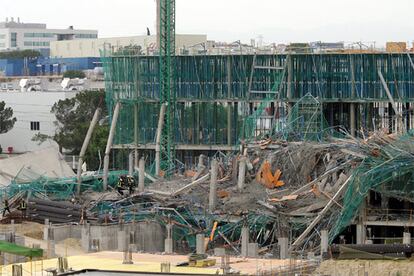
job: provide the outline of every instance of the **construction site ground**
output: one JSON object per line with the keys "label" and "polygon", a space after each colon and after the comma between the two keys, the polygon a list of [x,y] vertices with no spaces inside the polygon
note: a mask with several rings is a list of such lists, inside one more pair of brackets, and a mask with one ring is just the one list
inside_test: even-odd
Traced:
{"label": "construction site ground", "polygon": [[413,259],[409,260],[329,260],[322,262],[319,268],[315,272],[316,275],[333,275],[337,276],[360,275],[374,275],[378,276],[383,275],[401,275],[399,276],[408,275],[406,276],[414,275],[414,260]]}
{"label": "construction site ground", "polygon": [[[115,271],[128,272],[160,272],[161,263],[171,263],[171,273],[180,273],[197,275],[200,274],[222,274],[220,267],[221,258],[213,257],[216,261],[216,266],[206,268],[184,267],[175,267],[176,264],[188,261],[188,256],[182,255],[165,255],[133,253],[132,256],[133,264],[122,264],[123,260],[123,252],[99,252],[68,257],[68,265],[72,270],[77,271],[88,269],[93,270]],[[244,275],[256,275],[256,273],[261,271],[274,272],[278,272],[282,268],[284,269],[290,265],[293,265],[291,260],[261,259],[233,258],[230,259],[230,265],[233,270],[239,272]],[[30,272],[31,266],[34,274],[41,275],[41,270],[53,269],[57,267],[58,259],[48,259],[48,260],[29,262],[23,264],[23,271]],[[12,265],[2,267],[2,275],[6,274],[11,276]]]}

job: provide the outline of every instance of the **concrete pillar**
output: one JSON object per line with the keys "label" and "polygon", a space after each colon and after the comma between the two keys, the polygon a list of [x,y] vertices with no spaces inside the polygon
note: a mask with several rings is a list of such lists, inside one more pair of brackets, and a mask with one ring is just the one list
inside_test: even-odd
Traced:
{"label": "concrete pillar", "polygon": [[134,152],[130,152],[128,158],[128,166],[129,164],[128,174],[132,176],[134,171]]}
{"label": "concrete pillar", "polygon": [[288,238],[287,238],[281,237],[283,238],[278,238],[278,242],[280,254],[280,259],[288,259],[289,257],[289,242]]}
{"label": "concrete pillar", "polygon": [[43,240],[47,241],[49,238],[49,227],[50,227],[49,223],[49,219],[45,219],[44,222]]}
{"label": "concrete pillar", "polygon": [[48,258],[54,258],[56,257],[55,242],[54,240],[48,240],[47,243],[47,254]]}
{"label": "concrete pillar", "polygon": [[241,232],[241,255],[242,257],[246,257],[248,256],[248,252],[249,236],[249,229],[247,226],[243,226]]}
{"label": "concrete pillar", "polygon": [[166,226],[167,238],[165,239],[164,248],[164,252],[167,254],[172,254],[173,252],[173,244],[172,233],[172,229],[173,225],[171,224],[167,224]]}
{"label": "concrete pillar", "polygon": [[326,230],[322,230],[321,233],[321,256],[328,252],[329,240],[329,232]]}
{"label": "concrete pillar", "polygon": [[356,227],[356,243],[359,244],[365,244],[366,236],[366,230],[365,225],[361,224],[357,224]]}
{"label": "concrete pillar", "polygon": [[13,220],[11,220],[11,231],[14,236],[15,233],[15,221]]}
{"label": "concrete pillar", "polygon": [[118,251],[122,252],[127,250],[127,235],[126,231],[122,230],[124,231],[118,231],[117,242],[118,240]]}
{"label": "concrete pillar", "polygon": [[109,167],[109,157],[110,151],[112,147],[114,137],[120,109],[120,105],[122,105],[118,102],[115,107],[113,114],[110,130],[107,142],[105,152],[104,163],[103,190],[107,190],[108,183]]}
{"label": "concrete pillar", "polygon": [[156,176],[160,176],[161,170],[160,166],[161,166],[160,156],[161,146],[161,142],[162,130],[164,125],[164,121],[166,108],[166,104],[164,102],[161,106],[160,111],[157,129],[156,141],[156,145],[155,152],[156,150],[155,157],[155,168]]}
{"label": "concrete pillar", "polygon": [[82,249],[87,252],[90,252],[90,225],[91,224],[87,223],[81,228],[81,241]]}
{"label": "concrete pillar", "polygon": [[239,162],[239,166],[238,183],[238,187],[239,191],[242,191],[244,187],[245,183],[246,165],[246,158],[244,157],[242,157]]}
{"label": "concrete pillar", "polygon": [[140,193],[145,191],[145,159],[143,158],[142,157],[139,161],[139,178],[138,189]]}
{"label": "concrete pillar", "polygon": [[411,233],[409,232],[404,232],[403,235],[403,244],[410,245],[411,243]]}
{"label": "concrete pillar", "polygon": [[81,177],[82,171],[83,159],[93,133],[94,128],[95,128],[99,118],[101,112],[101,108],[97,108],[95,112],[92,120],[90,124],[85,138],[80,152],[79,157],[77,171],[77,194],[79,195],[81,191]]}
{"label": "concrete pillar", "polygon": [[196,237],[196,253],[199,254],[205,254],[205,238],[204,234],[197,234]]}
{"label": "concrete pillar", "polygon": [[259,247],[258,243],[249,243],[248,246],[248,257],[251,258],[257,258],[258,256]]}
{"label": "concrete pillar", "polygon": [[350,133],[352,137],[355,137],[356,135],[356,115],[355,110],[356,112],[356,107],[354,103],[351,103],[350,106]]}
{"label": "concrete pillar", "polygon": [[217,201],[217,185],[218,165],[218,161],[214,159],[211,163],[211,168],[210,185],[209,204],[209,208],[210,212],[212,212],[216,209]]}

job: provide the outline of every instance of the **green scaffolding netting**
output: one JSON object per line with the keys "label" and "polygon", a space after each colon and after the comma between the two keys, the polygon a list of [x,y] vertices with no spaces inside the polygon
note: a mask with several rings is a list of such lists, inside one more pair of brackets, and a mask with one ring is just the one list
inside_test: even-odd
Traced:
{"label": "green scaffolding netting", "polygon": [[344,207],[333,229],[330,234],[331,241],[338,235],[348,226],[358,213],[361,206],[370,190],[377,191],[384,195],[414,202],[414,138],[412,132],[398,138],[391,143],[379,144],[375,149],[367,148],[366,152],[370,153],[358,167],[354,171],[352,175],[345,194],[343,204]]}
{"label": "green scaffolding netting", "polygon": [[3,241],[0,241],[0,252],[7,253],[9,253],[15,255],[23,256],[32,258],[35,257],[42,257],[43,255],[43,249],[34,248],[30,248]]}

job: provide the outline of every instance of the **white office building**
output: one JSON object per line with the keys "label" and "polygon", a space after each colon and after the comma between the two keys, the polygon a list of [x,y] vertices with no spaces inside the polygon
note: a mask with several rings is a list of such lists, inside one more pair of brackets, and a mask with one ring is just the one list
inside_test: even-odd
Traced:
{"label": "white office building", "polygon": [[53,105],[60,100],[64,100],[70,98],[75,97],[77,92],[52,91],[32,92],[22,92],[12,91],[4,92],[0,91],[0,100],[5,102],[7,107],[11,107],[17,120],[13,128],[5,134],[0,134],[0,144],[4,152],[23,153],[42,149],[52,147],[58,148],[58,144],[50,139],[41,144],[31,140],[37,133],[45,134],[51,136],[55,135],[56,128],[55,123],[56,119],[55,115],[50,112]]}
{"label": "white office building", "polygon": [[98,36],[98,30],[78,30],[71,26],[66,29],[48,29],[46,24],[40,23],[23,23],[19,19],[15,20],[12,17],[10,21],[7,17],[5,22],[0,22],[0,51],[21,50],[36,50],[41,52],[45,56],[49,56],[51,42],[56,41],[62,41],[82,39],[96,39]]}

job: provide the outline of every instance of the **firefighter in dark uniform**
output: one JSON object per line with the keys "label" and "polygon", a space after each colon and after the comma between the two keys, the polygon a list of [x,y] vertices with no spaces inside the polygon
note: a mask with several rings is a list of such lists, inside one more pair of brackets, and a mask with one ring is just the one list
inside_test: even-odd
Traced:
{"label": "firefighter in dark uniform", "polygon": [[27,208],[27,204],[25,200],[23,199],[21,199],[19,206],[19,208],[21,212],[22,218],[25,219],[26,217]]}
{"label": "firefighter in dark uniform", "polygon": [[120,177],[117,184],[117,190],[120,195],[123,195],[124,186],[125,186],[124,176],[120,176]]}
{"label": "firefighter in dark uniform", "polygon": [[127,181],[129,193],[131,195],[133,194],[135,185],[135,180],[133,176],[129,175],[127,177]]}
{"label": "firefighter in dark uniform", "polygon": [[3,213],[3,217],[5,216],[6,212],[7,211],[10,215],[11,213],[9,207],[9,202],[7,198],[5,198],[3,202],[4,206]]}

